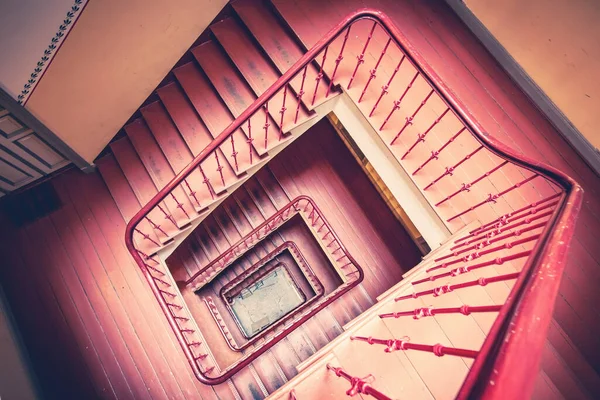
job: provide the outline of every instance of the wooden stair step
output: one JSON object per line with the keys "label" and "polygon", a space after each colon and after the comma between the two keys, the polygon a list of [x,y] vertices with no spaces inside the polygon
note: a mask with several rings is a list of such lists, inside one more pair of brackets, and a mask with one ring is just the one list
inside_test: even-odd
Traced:
{"label": "wooden stair step", "polygon": [[555,320],[552,320],[548,333],[548,340],[557,354],[569,367],[588,391],[598,397],[600,396],[600,377],[586,361],[584,357],[576,346],[565,332],[561,328]]}
{"label": "wooden stair step", "polygon": [[547,342],[542,354],[541,366],[541,370],[549,377],[553,384],[565,398],[584,399],[591,399],[595,397],[586,390],[578,378],[561,357],[557,353],[554,347]]}
{"label": "wooden stair step", "polygon": [[[234,117],[218,95],[205,74],[198,67],[195,63],[191,62],[173,70],[174,74],[200,117],[214,139],[219,135],[234,121]],[[228,162],[238,176],[242,175],[246,170],[259,161],[260,157],[253,144],[248,144],[248,135],[242,129],[238,129],[233,134],[238,166],[236,167],[233,155],[231,141],[224,142],[220,147]],[[252,138],[256,137],[255,132],[251,131]]]}
{"label": "wooden stair step", "polygon": [[[141,108],[141,112],[150,130],[167,159],[175,174],[177,174],[193,161],[193,156],[168,114],[159,100]],[[187,182],[182,185],[183,189],[194,206],[197,211],[204,209],[208,202],[212,202],[214,195],[204,183],[202,174],[199,170],[195,170],[184,180]]]}
{"label": "wooden stair step", "polygon": [[533,400],[564,400],[565,398],[561,394],[552,381],[543,371],[539,371],[535,384],[531,398]]}
{"label": "wooden stair step", "polygon": [[[208,41],[191,50],[193,54],[221,98],[235,117],[240,115],[258,98],[252,91],[223,51],[215,41]],[[253,140],[253,146],[260,156],[267,155],[269,149],[278,144],[279,140],[279,134],[276,121],[266,113],[264,107],[249,118]],[[248,135],[247,122],[241,129]],[[267,140],[265,145],[265,135]]]}
{"label": "wooden stair step", "polygon": [[[466,376],[468,372],[468,367],[473,361],[453,356],[436,357],[433,353],[411,350],[407,350],[406,355],[419,374],[434,398],[454,398]],[[438,324],[435,319],[428,317],[416,320],[409,316],[402,318],[386,318],[382,320],[392,334],[390,338],[401,339],[407,336],[414,342],[433,345],[439,343],[443,345],[453,347],[452,343]],[[384,345],[370,345],[365,342],[357,343],[357,351],[383,351]],[[381,312],[393,312],[397,310],[397,304],[390,304],[386,307],[381,308]],[[479,348],[468,348],[474,350]]]}
{"label": "wooden stair step", "polygon": [[[96,164],[119,210],[125,221],[129,221],[139,210],[141,206],[127,180],[114,157],[111,153],[97,160]],[[141,232],[149,235],[155,241],[160,243],[162,234],[154,229],[146,219],[143,219],[138,226]],[[134,234],[134,238],[139,249],[145,253],[150,254],[156,252],[156,246],[148,240],[145,240],[137,234]]]}
{"label": "wooden stair step", "polygon": [[[271,63],[256,46],[242,26],[233,18],[228,18],[210,26],[211,30],[254,92],[256,96],[260,96],[274,84],[281,75]],[[269,113],[285,134],[311,117],[317,116],[314,112],[309,113],[302,104],[298,107],[297,93],[292,87],[288,87],[285,92],[281,90],[274,95],[269,102],[270,106]],[[281,122],[281,109],[284,104],[284,93],[285,95],[285,108],[283,126]],[[296,121],[296,110],[298,110],[298,116]]]}
{"label": "wooden stair step", "polygon": [[[377,348],[373,346],[363,347],[364,343],[357,342],[348,338],[339,342],[332,351],[340,361],[350,369],[355,376],[366,376],[372,373],[375,377],[374,386],[389,397],[401,399],[433,399],[433,397],[421,379],[418,373],[404,352],[400,351],[385,353],[382,348]],[[387,327],[377,316],[373,316],[370,322],[352,333],[356,336],[383,338],[390,337],[391,334]]]}
{"label": "wooden stair step", "polygon": [[[113,142],[110,146],[112,151],[122,171],[140,204],[147,204],[158,191],[150,176],[138,156],[129,139],[125,137]],[[179,228],[166,218],[166,217],[157,207],[147,215],[153,222],[166,232],[168,237],[172,237],[179,232]],[[170,214],[169,206],[164,201],[160,203],[165,212]],[[163,235],[159,235],[164,244]]]}
{"label": "wooden stair step", "polygon": [[[287,72],[304,54],[304,50],[289,34],[278,19],[264,3],[250,0],[239,0],[232,3],[234,10],[273,62],[281,74]],[[304,87],[302,87],[302,78],[300,74],[293,79],[291,85],[297,94],[304,89],[303,102],[310,111],[327,100],[325,96],[327,88],[325,84],[319,85],[315,103],[311,104],[317,75],[319,71],[312,62],[307,69]]]}
{"label": "wooden stair step", "polygon": [[[175,174],[168,162],[165,156],[146,125],[141,119],[139,119],[125,126],[125,130],[137,153],[157,188],[161,189],[169,183],[174,178]],[[178,187],[171,192],[172,196],[167,196],[164,200],[168,207],[173,217],[180,228],[187,225],[190,219],[195,213],[195,209],[188,197],[181,187]],[[178,207],[178,202],[183,205],[183,210]]]}
{"label": "wooden stair step", "polygon": [[346,391],[350,388],[350,384],[344,379],[336,376],[334,372],[327,369],[327,363],[335,367],[341,367],[342,365],[335,355],[330,354],[321,359],[307,370],[296,377],[270,396],[274,400],[286,400],[293,398],[292,394],[298,399],[347,399]]}
{"label": "wooden stair step", "polygon": [[[323,15],[316,16],[314,12],[310,13],[310,18],[306,17],[304,8],[311,6],[302,2],[294,3],[282,1],[273,1],[274,10],[281,15],[283,20],[290,22],[293,34],[297,37],[298,41],[304,45],[308,50],[336,25],[331,20]],[[339,83],[345,88],[356,65],[358,56],[364,46],[363,31],[368,30],[373,23],[369,23],[369,28],[365,26],[371,21],[358,21],[353,24],[343,53],[343,57],[335,74],[333,87]],[[335,67],[335,61],[341,50],[344,34],[342,34],[329,45],[324,70],[331,78]],[[318,64],[322,62],[323,52],[316,57]],[[365,67],[364,72],[369,73]]]}
{"label": "wooden stair step", "polygon": [[[163,103],[193,155],[195,157],[211,143],[213,139],[209,130],[199,117],[183,91],[175,81],[158,89],[157,92]],[[236,175],[228,162],[224,162],[222,171],[223,173],[225,184],[223,184],[218,171],[218,166],[214,157],[208,157],[202,164],[203,170],[209,180],[209,185],[217,195],[223,193],[225,189],[236,181]],[[220,160],[226,160],[225,156],[219,148]]]}
{"label": "wooden stair step", "polygon": [[141,205],[118,164],[113,154],[108,154],[95,162],[115,202],[125,221],[129,221],[140,209]]}

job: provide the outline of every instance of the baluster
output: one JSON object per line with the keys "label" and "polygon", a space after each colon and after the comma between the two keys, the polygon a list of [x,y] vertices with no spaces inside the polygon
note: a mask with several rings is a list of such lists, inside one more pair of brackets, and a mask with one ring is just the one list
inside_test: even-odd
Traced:
{"label": "baluster", "polygon": [[211,366],[211,367],[207,368],[202,372],[206,375],[207,375],[211,373],[215,368],[215,366]]}
{"label": "baluster", "polygon": [[166,295],[172,298],[176,298],[177,296],[177,295],[168,291],[162,290],[163,289],[158,289],[158,290],[161,294]]}
{"label": "baluster", "polygon": [[366,342],[371,345],[374,344],[382,344],[387,346],[384,352],[388,353],[399,350],[414,350],[430,352],[439,357],[446,355],[450,355],[474,359],[478,355],[477,351],[470,350],[450,347],[446,347],[440,344],[430,345],[410,343],[410,337],[405,337],[402,339],[377,339],[370,337],[353,336],[350,340],[356,340]]}
{"label": "baluster", "polygon": [[360,66],[360,65],[364,63],[364,55],[372,38],[375,29],[377,25],[377,22],[373,22],[373,25],[368,35],[367,39],[360,55],[357,56],[357,63],[351,77],[347,86],[348,91],[349,90],[358,70]]}
{"label": "baluster", "polygon": [[[205,173],[201,165],[198,165],[198,167],[203,177],[203,183],[206,184],[208,190],[210,194],[212,199],[214,199],[214,191],[210,183],[209,179]],[[215,152],[219,150],[217,149],[215,149]]]}
{"label": "baluster", "polygon": [[382,90],[378,98],[369,114],[369,117],[373,117],[372,116],[379,104],[384,95],[388,93],[389,86],[390,86],[393,80],[400,68],[406,57],[404,53],[400,61],[394,70],[392,74],[385,85],[382,86]]}
{"label": "baluster", "polygon": [[457,218],[458,218],[467,213],[474,210],[483,205],[491,202],[496,203],[498,198],[499,198],[517,188],[524,184],[525,184],[539,176],[536,172],[535,174],[515,184],[501,192],[493,195],[488,193],[488,198],[456,215],[448,219],[447,222],[449,222]]}
{"label": "baluster", "polygon": [[390,36],[387,41],[379,57],[377,62],[373,69],[370,70],[370,74],[369,78],[362,91],[358,101],[360,103],[362,100],[372,80],[376,77],[377,69],[379,66],[392,40]]}
{"label": "baluster", "polygon": [[198,205],[199,207],[200,205],[200,204],[197,198],[196,193],[197,192],[193,191],[187,180],[188,179],[184,179],[184,182],[188,189],[190,193],[190,194],[195,201]]}
{"label": "baluster", "polygon": [[449,272],[445,272],[437,275],[434,275],[418,280],[412,282],[412,285],[415,285],[431,281],[444,277],[452,276],[456,276],[467,273],[473,270],[482,268],[493,265],[501,265],[505,262],[527,257],[531,254],[531,250],[509,255],[484,262],[454,269]]}
{"label": "baluster", "polygon": [[399,301],[409,299],[415,299],[425,295],[432,295],[435,297],[451,292],[456,289],[475,286],[485,286],[490,283],[498,282],[517,279],[520,273],[514,273],[485,278],[483,277],[476,280],[455,284],[451,284],[435,287],[431,289],[395,298],[394,301]]}
{"label": "baluster", "polygon": [[352,25],[350,25],[347,29],[344,37],[342,45],[339,52],[338,56],[335,61],[335,65],[326,93],[326,99],[329,95],[331,90],[332,85],[334,84],[334,80],[340,63],[343,59],[343,52],[345,48],[347,41]]}
{"label": "baluster", "polygon": [[461,134],[466,130],[466,127],[463,127],[453,136],[446,142],[444,144],[441,148],[436,151],[432,151],[431,156],[412,173],[413,176],[417,173],[429,163],[432,159],[436,159],[437,160],[440,153],[449,145]]}
{"label": "baluster", "polygon": [[[493,226],[500,222],[504,221],[505,224],[530,213],[532,214],[553,206],[559,203],[556,201],[538,208],[539,205],[549,202],[561,196],[564,193],[560,192],[539,201],[532,203],[517,210],[508,213],[496,219],[481,226],[470,232],[470,234],[457,240],[455,243],[458,243],[474,235],[477,235],[483,232],[493,228]],[[518,216],[516,215],[525,211],[525,214]],[[510,221],[509,219],[512,217]]]}
{"label": "baluster", "polygon": [[337,375],[335,376],[341,377],[350,382],[351,386],[345,393],[349,396],[354,396],[357,394],[362,394],[369,395],[379,400],[391,400],[391,398],[382,393],[371,386],[371,383],[375,380],[374,376],[370,374],[365,377],[361,378],[355,377],[347,373],[341,368],[333,367],[329,362],[326,366],[327,369],[332,371]]}
{"label": "baluster", "polygon": [[319,72],[317,75],[316,80],[316,84],[312,99],[311,105],[314,105],[316,98],[317,93],[320,82],[324,75],[323,70],[324,67],[329,46],[326,46],[324,50],[323,57],[321,63]]}
{"label": "baluster", "polygon": [[140,234],[141,236],[142,234],[143,239],[148,240],[152,243],[158,247],[162,246],[147,234],[144,233],[136,227],[136,228],[133,229]]}
{"label": "baluster", "polygon": [[167,238],[168,237],[167,233],[161,228],[161,226],[156,224],[146,215],[144,218],[148,221],[153,228],[154,229],[159,231],[164,234]]}
{"label": "baluster", "polygon": [[174,218],[164,210],[161,204],[157,204],[157,206],[162,213],[164,214],[165,218],[169,220],[175,227],[179,229],[178,225],[176,223]]}
{"label": "baluster", "polygon": [[450,108],[446,108],[446,110],[436,119],[434,121],[428,128],[424,133],[420,134],[417,135],[417,139],[414,143],[404,154],[401,158],[401,160],[404,160],[409,153],[421,142],[424,142],[427,135],[441,120],[446,114],[446,113],[450,111]]}
{"label": "baluster", "polygon": [[168,287],[171,287],[172,285],[166,281],[160,278],[152,276],[154,280],[159,282],[163,284]]}
{"label": "baluster", "polygon": [[[159,276],[165,276],[165,273],[154,267],[144,262],[144,266],[149,269],[154,271],[159,274],[161,275]],[[153,275],[151,274],[150,274],[151,276]]]}
{"label": "baluster", "polygon": [[233,154],[231,154],[234,160],[234,164],[236,172],[237,171],[239,171],[239,169],[237,157],[238,153],[235,148],[234,139],[235,134],[234,136],[233,132],[230,136],[231,141],[232,153]]}
{"label": "baluster", "polygon": [[488,171],[470,183],[464,183],[460,186],[462,187],[434,205],[438,206],[451,199],[460,193],[464,191],[470,191],[470,188],[485,178],[490,176],[491,174],[507,164],[508,164],[508,161],[505,161],[500,164],[489,171]]}
{"label": "baluster", "polygon": [[248,133],[248,137],[247,141],[249,148],[248,146],[249,152],[249,158],[251,166],[253,163],[253,141],[251,127],[251,118],[249,118],[248,121],[248,128],[247,126]]}
{"label": "baluster", "polygon": [[399,318],[403,316],[411,316],[415,319],[419,319],[424,317],[433,316],[440,314],[461,314],[467,316],[473,313],[495,312],[499,312],[502,306],[502,305],[472,306],[464,305],[459,307],[441,308],[423,307],[408,311],[395,312],[380,314],[379,318]]}
{"label": "baluster", "polygon": [[268,101],[267,101],[264,106],[265,116],[265,122],[264,127],[263,127],[265,131],[264,144],[264,148],[266,151],[267,147],[268,137],[268,132],[270,124],[269,120]]}
{"label": "baluster", "polygon": [[136,249],[136,251],[140,256],[143,260],[148,261],[146,260],[151,260],[158,264],[158,262],[152,257],[142,251]]}
{"label": "baluster", "polygon": [[172,307],[176,309],[180,309],[179,310],[183,309],[183,307],[179,305],[173,303],[167,302],[165,300],[165,303],[168,307]]}
{"label": "baluster", "polygon": [[452,176],[455,169],[464,163],[481,150],[483,149],[483,146],[480,146],[470,153],[465,156],[458,162],[454,165],[450,167],[445,167],[445,172],[443,173],[426,186],[423,190],[427,190],[438,182],[447,175]]}
{"label": "baluster", "polygon": [[383,122],[379,129],[380,130],[382,130],[389,120],[395,111],[399,109],[402,102],[402,101],[412,86],[416,79],[419,75],[419,71],[417,71],[413,78],[412,78],[410,82],[399,99],[394,101],[394,105],[386,118]]}
{"label": "baluster", "polygon": [[284,86],[283,101],[282,107],[279,112],[281,115],[280,119],[279,134],[279,141],[281,141],[283,137],[283,132],[284,114],[287,109],[285,106],[287,94],[288,85],[287,84]]}
{"label": "baluster", "polygon": [[215,169],[219,172],[223,186],[225,186],[224,176],[222,171],[223,167],[224,166],[221,166],[220,160],[218,155],[218,151],[214,151],[216,161],[217,165],[217,169]]}
{"label": "baluster", "polygon": [[[457,256],[467,251],[484,248],[494,243],[505,239],[512,236],[518,236],[524,233],[543,227],[547,224],[547,221],[541,223],[535,224],[526,228],[507,233],[507,234],[498,236],[490,235],[484,236],[469,242],[473,242],[478,240],[487,239],[477,244],[464,248],[459,251],[454,251],[447,255],[433,260],[436,262],[453,257]],[[539,219],[551,215],[552,211],[536,217],[535,219]],[[529,220],[516,223],[515,225],[516,226],[532,222]],[[498,234],[502,232],[502,229],[499,229],[493,233]]]}
{"label": "baluster", "polygon": [[188,219],[190,219],[190,217],[188,213],[185,209],[182,203],[179,202],[175,196],[173,192],[170,192],[170,195],[175,202],[178,209],[179,208],[185,214]]}
{"label": "baluster", "polygon": [[303,95],[305,94],[304,90],[304,86],[308,67],[308,63],[304,68],[303,70],[301,84],[300,90],[297,95],[297,104],[294,121],[294,124],[296,124],[298,119],[300,107],[301,107],[302,99]]}
{"label": "baluster", "polygon": [[[544,218],[553,214],[554,210],[552,210],[530,217],[543,209],[555,206],[556,204],[549,203],[549,204],[543,206],[538,209],[532,209],[529,213],[517,216],[513,218],[508,218],[502,223],[498,223],[497,225],[489,227],[479,235],[473,239],[463,242],[450,249],[455,251],[455,249],[474,242],[480,240],[493,237],[507,230],[523,225],[528,224],[536,220]],[[521,233],[533,228],[528,228],[520,230]],[[514,222],[511,226],[507,224]],[[546,221],[541,224],[545,224],[549,221]]]}
{"label": "baluster", "polygon": [[390,144],[392,146],[395,142],[400,136],[408,125],[412,125],[413,121],[415,117],[422,108],[423,108],[434,92],[433,88],[426,97],[420,104],[410,117],[407,117],[403,126],[394,138]]}

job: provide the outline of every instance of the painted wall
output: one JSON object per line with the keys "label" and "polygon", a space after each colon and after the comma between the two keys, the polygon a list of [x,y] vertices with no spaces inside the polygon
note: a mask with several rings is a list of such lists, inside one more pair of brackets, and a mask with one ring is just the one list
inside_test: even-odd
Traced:
{"label": "painted wall", "polygon": [[38,398],[37,394],[27,368],[26,367],[13,332],[10,327],[6,308],[4,303],[3,294],[0,287],[0,399],[21,399],[26,400]]}
{"label": "painted wall", "polygon": [[[56,34],[74,4],[74,0],[1,0],[0,8],[0,86],[15,99],[20,95],[34,70],[50,44],[52,39]],[[68,31],[69,26],[65,26],[64,32]]]}
{"label": "painted wall", "polygon": [[600,148],[600,67],[600,0],[465,0],[466,5],[555,103],[577,128],[596,148]]}
{"label": "painted wall", "polygon": [[102,0],[89,2],[26,103],[26,108],[88,162],[93,160],[174,65],[226,3],[226,0],[182,0],[175,2],[167,0]]}

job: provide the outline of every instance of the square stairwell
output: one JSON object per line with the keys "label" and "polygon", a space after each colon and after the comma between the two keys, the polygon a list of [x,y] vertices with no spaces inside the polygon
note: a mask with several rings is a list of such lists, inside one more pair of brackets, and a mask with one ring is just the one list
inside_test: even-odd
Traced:
{"label": "square stairwell", "polygon": [[[347,146],[327,121],[321,121],[242,184],[199,224],[165,261],[180,289],[190,323],[199,331],[201,371],[206,378],[217,382],[227,378],[250,379],[254,369],[263,383],[295,376],[297,366],[340,334],[343,326],[372,305],[375,298],[400,279],[402,273],[417,263],[418,250],[399,222],[391,212]],[[249,340],[239,327],[236,318],[220,295],[219,290],[287,241],[294,242],[325,287],[324,295],[317,298],[311,292],[303,291],[307,299],[287,314],[283,313]],[[352,281],[361,274],[352,268],[342,246],[335,243],[344,243],[365,269],[364,281],[353,288]],[[215,290],[210,288],[212,284],[220,286]],[[283,261],[288,267],[296,264]],[[325,216],[329,223],[324,225]]]}
{"label": "square stairwell", "polygon": [[[314,201],[305,195],[293,200],[214,259],[206,264],[184,282],[178,283],[186,302],[199,328],[203,333],[220,370],[227,370],[246,357],[252,357],[256,350],[284,338],[321,310],[361,282],[364,273],[341,242]],[[318,272],[313,271],[303,252],[308,253]],[[278,245],[283,237],[293,237],[299,244],[288,240]]]}

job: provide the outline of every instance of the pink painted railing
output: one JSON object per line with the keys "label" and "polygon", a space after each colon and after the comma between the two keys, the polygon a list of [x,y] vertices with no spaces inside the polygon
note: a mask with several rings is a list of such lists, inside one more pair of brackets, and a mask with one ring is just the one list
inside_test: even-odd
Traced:
{"label": "pink painted railing", "polygon": [[[450,282],[429,290],[421,290],[410,297],[437,296],[467,287],[513,282],[508,296],[497,313],[496,319],[480,349],[467,350],[475,359],[459,393],[458,398],[524,398],[531,394],[564,265],[566,254],[582,199],[582,190],[571,178],[550,166],[542,164],[494,140],[386,16],[375,10],[362,10],[349,15],[317,43],[145,206],[127,225],[126,246],[146,276],[199,380],[208,384],[221,383],[234,369],[217,378],[208,377],[197,364],[147,264],[147,259],[138,251],[144,246],[158,249],[165,240],[160,221],[146,219],[150,214],[164,217],[171,224],[181,228],[164,205],[186,211],[173,192],[183,190],[197,209],[203,208],[185,178],[199,169],[212,196],[216,193],[204,170],[210,158],[215,158],[218,172],[233,158],[235,171],[246,171],[260,159],[253,152],[267,150],[287,137],[289,126],[283,126],[285,112],[293,112],[297,123],[300,106],[309,108],[344,89],[379,132],[379,136],[450,231],[454,232],[477,219],[482,224],[455,242],[450,251],[440,256],[425,278],[412,282],[416,286],[440,279]],[[452,347],[439,344],[410,344],[406,341],[393,344],[400,350],[411,348],[449,355]],[[318,73],[314,82],[306,79],[309,64],[318,63]],[[232,158],[220,160],[217,149],[225,150],[224,143],[230,143]],[[235,143],[234,133],[242,129],[246,132],[247,143]],[[266,115],[264,126],[252,126],[251,117]],[[284,99],[296,96],[298,106],[287,109]],[[279,110],[282,118],[278,121],[269,118],[268,109]],[[452,279],[470,273],[475,279],[453,283]],[[249,163],[242,164],[240,153],[249,152]],[[284,102],[276,105],[275,95]],[[227,185],[221,173],[221,186]],[[235,366],[236,370],[244,366],[243,362]]]}

